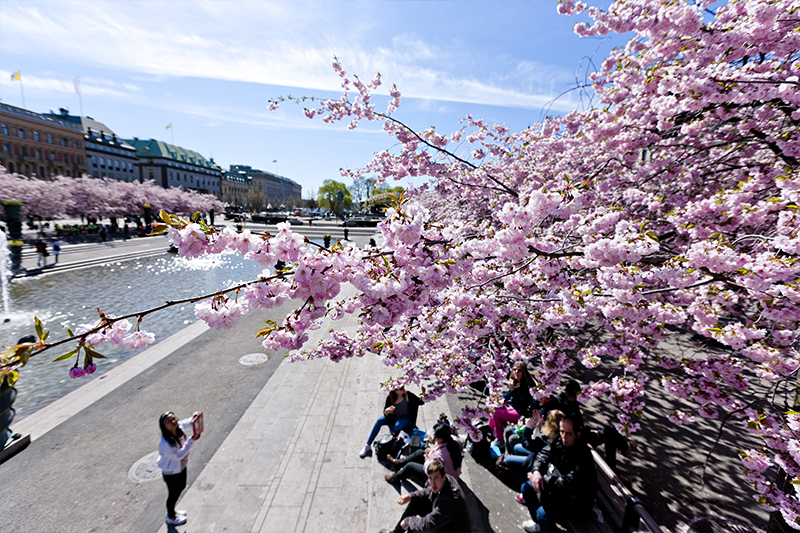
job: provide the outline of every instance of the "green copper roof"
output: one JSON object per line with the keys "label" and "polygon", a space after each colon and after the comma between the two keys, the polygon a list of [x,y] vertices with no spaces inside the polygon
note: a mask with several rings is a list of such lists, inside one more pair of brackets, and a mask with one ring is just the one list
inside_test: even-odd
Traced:
{"label": "green copper roof", "polygon": [[185,163],[212,169],[221,170],[219,166],[205,158],[197,152],[154,139],[144,140],[135,138],[124,140],[136,149],[138,158],[159,158],[170,159],[180,163]]}

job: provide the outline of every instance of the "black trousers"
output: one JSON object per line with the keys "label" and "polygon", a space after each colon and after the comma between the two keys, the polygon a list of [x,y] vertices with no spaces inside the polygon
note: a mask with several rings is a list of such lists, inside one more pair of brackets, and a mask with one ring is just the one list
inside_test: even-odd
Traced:
{"label": "black trousers", "polygon": [[170,518],[175,518],[176,516],[175,506],[182,492],[185,488],[187,483],[187,472],[185,468],[180,472],[181,473],[168,475],[166,474],[162,474],[168,490],[168,495],[166,503],[167,513]]}
{"label": "black trousers", "polygon": [[405,530],[401,527],[401,523],[404,518],[414,516],[425,516],[431,513],[433,509],[431,501],[427,498],[414,498],[409,503],[406,509],[397,524],[394,530],[394,533],[404,533]]}
{"label": "black trousers", "polygon": [[[616,470],[616,464],[617,452],[625,452],[628,448],[628,442],[625,437],[618,432],[615,427],[608,425],[602,428],[594,431],[589,428],[585,428],[588,438],[588,442],[595,448],[602,444],[604,447],[604,458],[609,467],[613,470]],[[593,432],[597,430],[597,435]]]}
{"label": "black trousers", "polygon": [[403,466],[395,475],[400,479],[409,479],[421,486],[424,486],[427,481],[427,476],[424,470],[424,450],[420,448],[405,458]]}

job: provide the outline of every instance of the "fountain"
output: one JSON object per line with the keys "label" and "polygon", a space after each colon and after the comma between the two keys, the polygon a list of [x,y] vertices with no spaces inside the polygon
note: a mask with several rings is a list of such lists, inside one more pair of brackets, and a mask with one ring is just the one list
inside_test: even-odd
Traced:
{"label": "fountain", "polygon": [[0,295],[2,298],[2,318],[3,322],[9,321],[10,309],[8,290],[8,284],[11,274],[11,254],[8,245],[8,240],[4,231],[0,231]]}

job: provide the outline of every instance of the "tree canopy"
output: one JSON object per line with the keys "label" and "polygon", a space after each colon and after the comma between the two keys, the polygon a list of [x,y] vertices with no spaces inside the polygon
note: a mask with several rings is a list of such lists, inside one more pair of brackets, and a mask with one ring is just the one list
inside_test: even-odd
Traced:
{"label": "tree canopy", "polygon": [[[800,530],[800,505],[794,484],[786,493],[764,473],[775,464],[800,483],[800,417],[776,392],[781,387],[794,389],[800,362],[797,331],[800,324],[800,30],[800,7],[795,0],[730,1],[710,11],[711,1],[619,0],[605,10],[588,8],[592,22],[576,24],[576,34],[587,37],[632,32],[626,47],[614,51],[589,78],[598,107],[551,118],[518,132],[470,115],[454,133],[411,129],[395,117],[402,94],[392,86],[387,109],[378,112],[370,97],[381,84],[380,76],[364,82],[333,61],[344,91],[340,99],[318,101],[304,114],[327,121],[380,121],[395,148],[376,153],[371,162],[351,174],[377,176],[379,182],[411,176],[430,177],[429,184],[410,191],[380,226],[385,245],[378,251],[336,246],[326,249],[308,245],[285,224],[275,236],[216,231],[175,217],[168,219],[170,237],[185,257],[235,248],[267,268],[284,261],[288,268],[198,305],[198,314],[212,326],[230,327],[240,314],[293,299],[301,305],[282,322],[262,329],[265,347],[299,349],[324,317],[358,313],[361,324],[355,336],[334,330],[327,341],[293,358],[377,356],[401,374],[386,386],[432,380],[426,398],[463,390],[472,382],[485,379],[491,391],[488,408],[498,407],[509,366],[518,360],[530,361],[540,395],[555,391],[572,367],[610,364],[615,371],[583,389],[580,401],[603,397],[618,410],[618,429],[635,433],[646,406],[645,383],[656,378],[669,393],[693,406],[670,414],[674,424],[692,424],[697,416],[729,421],[729,428],[763,437],[763,448],[741,450],[745,481],[753,486],[760,503]],[[670,337],[684,332],[716,347],[682,356],[664,348]],[[567,15],[587,10],[584,4],[563,0],[557,9]],[[336,301],[342,282],[354,284],[359,296]]]}
{"label": "tree canopy", "polygon": [[82,215],[104,217],[116,217],[141,213],[143,204],[148,204],[156,208],[187,215],[197,212],[207,213],[213,208],[221,212],[225,207],[214,196],[177,188],[163,189],[153,181],[137,182],[126,182],[106,178],[98,179],[86,177],[77,178],[58,176],[50,181],[7,173],[4,169],[0,169],[0,201],[22,201],[22,216],[32,215],[47,218]]}
{"label": "tree canopy", "polygon": [[[336,212],[337,214],[341,214],[343,210],[347,210],[351,209],[353,200],[351,192],[344,183],[329,179],[325,179],[318,192],[317,201],[320,207]],[[342,200],[340,201],[340,192]]]}

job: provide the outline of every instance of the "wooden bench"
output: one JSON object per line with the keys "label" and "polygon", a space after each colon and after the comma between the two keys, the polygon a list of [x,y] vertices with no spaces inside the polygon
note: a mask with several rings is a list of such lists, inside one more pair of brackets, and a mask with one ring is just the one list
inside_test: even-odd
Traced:
{"label": "wooden bench", "polygon": [[598,479],[597,506],[601,508],[605,521],[599,522],[593,511],[592,516],[579,519],[573,519],[568,522],[576,533],[614,533],[618,532],[631,533],[643,532],[658,533],[664,533],[643,507],[641,501],[633,495],[596,451],[592,448]]}

